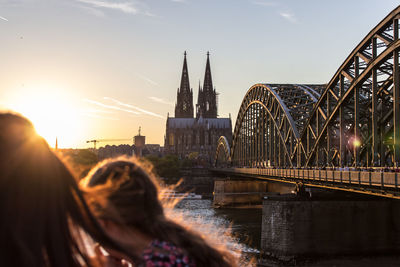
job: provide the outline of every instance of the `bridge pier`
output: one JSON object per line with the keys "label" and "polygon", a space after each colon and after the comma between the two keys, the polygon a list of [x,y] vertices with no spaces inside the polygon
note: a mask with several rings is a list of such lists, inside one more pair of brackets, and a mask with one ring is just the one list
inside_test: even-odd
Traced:
{"label": "bridge pier", "polygon": [[267,191],[267,182],[262,181],[248,180],[217,180],[214,182],[213,205],[216,207],[233,207],[242,206],[261,205],[263,197]]}
{"label": "bridge pier", "polygon": [[[369,197],[332,193],[317,194],[313,193],[313,197],[305,196],[297,196],[293,194],[268,196],[264,198],[263,203],[261,249],[260,266],[363,266],[357,265],[362,261],[364,266],[396,266],[399,262],[400,258],[393,256],[400,251],[400,202],[395,200],[381,199]],[[368,255],[375,258],[368,259]]]}
{"label": "bridge pier", "polygon": [[214,207],[227,207],[250,206],[262,205],[264,195],[268,193],[286,194],[291,193],[296,190],[296,185],[278,182],[249,179],[242,179],[235,178],[233,179],[225,179],[215,180],[214,184],[213,203]]}

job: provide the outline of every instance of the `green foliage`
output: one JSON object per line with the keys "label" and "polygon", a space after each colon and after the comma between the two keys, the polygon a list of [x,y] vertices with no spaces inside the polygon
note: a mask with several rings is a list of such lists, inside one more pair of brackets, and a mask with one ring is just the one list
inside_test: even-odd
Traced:
{"label": "green foliage", "polygon": [[62,155],[71,169],[77,176],[77,177],[81,178],[87,175],[87,174],[94,165],[98,163],[98,159],[97,155],[93,152],[87,149],[79,149],[75,150],[68,150],[60,151]]}
{"label": "green foliage", "polygon": [[172,181],[173,180],[179,179],[180,173],[180,169],[181,165],[179,160],[177,156],[173,155],[167,155],[161,158],[156,156],[150,155],[144,158],[151,162],[154,168],[154,172],[159,176],[165,178]]}
{"label": "green foliage", "polygon": [[193,167],[194,163],[194,160],[187,158],[186,158],[182,160],[181,163],[181,167],[184,168],[189,168]]}
{"label": "green foliage", "polygon": [[98,161],[98,159],[97,155],[93,152],[87,149],[80,149],[76,154],[72,156],[72,159],[75,164],[84,165],[93,165],[97,163]]}

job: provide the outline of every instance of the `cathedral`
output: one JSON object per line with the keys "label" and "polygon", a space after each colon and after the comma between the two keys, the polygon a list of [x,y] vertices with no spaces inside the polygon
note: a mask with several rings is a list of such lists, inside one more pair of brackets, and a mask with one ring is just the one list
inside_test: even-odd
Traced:
{"label": "cathedral", "polygon": [[231,118],[218,118],[217,101],[217,92],[213,86],[209,55],[207,52],[207,59],[203,87],[199,86],[196,108],[194,110],[193,101],[193,90],[190,86],[186,55],[185,51],[180,86],[177,91],[177,99],[175,107],[175,117],[168,117],[166,124],[165,144],[164,148],[166,154],[175,154],[182,158],[186,157],[193,152],[197,152],[199,156],[210,161],[213,159],[217,147],[219,136],[225,136],[231,143],[232,135],[232,125]]}

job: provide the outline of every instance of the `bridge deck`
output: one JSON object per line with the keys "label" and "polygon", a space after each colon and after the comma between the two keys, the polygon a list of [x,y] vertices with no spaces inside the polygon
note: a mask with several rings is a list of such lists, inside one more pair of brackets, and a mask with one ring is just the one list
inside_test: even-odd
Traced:
{"label": "bridge deck", "polygon": [[393,198],[400,198],[399,184],[400,172],[368,171],[325,170],[311,169],[313,170],[295,169],[284,169],[262,168],[217,168],[213,170],[221,173],[245,176],[261,179],[277,180],[277,181],[294,183],[301,182],[305,185],[311,186],[322,187],[340,190],[349,190],[363,193],[383,196]]}

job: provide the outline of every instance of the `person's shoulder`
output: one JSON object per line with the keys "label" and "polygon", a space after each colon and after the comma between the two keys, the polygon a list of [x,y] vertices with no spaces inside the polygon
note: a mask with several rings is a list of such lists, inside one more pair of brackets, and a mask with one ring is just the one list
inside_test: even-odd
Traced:
{"label": "person's shoulder", "polygon": [[146,267],[194,267],[195,265],[190,259],[188,255],[184,251],[184,250],[180,248],[169,242],[165,241],[153,240],[149,247],[143,251],[143,255],[142,256]]}

